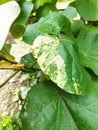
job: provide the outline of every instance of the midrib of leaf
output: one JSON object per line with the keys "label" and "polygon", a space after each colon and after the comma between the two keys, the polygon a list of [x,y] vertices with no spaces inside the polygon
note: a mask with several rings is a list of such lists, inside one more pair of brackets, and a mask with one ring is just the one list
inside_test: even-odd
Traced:
{"label": "midrib of leaf", "polygon": [[70,109],[70,108],[64,98],[62,96],[62,101],[67,109],[70,115],[71,116],[73,121],[77,127],[77,130],[81,130],[80,129],[78,125],[77,120],[76,121],[71,110]]}
{"label": "midrib of leaf", "polygon": [[59,100],[57,106],[57,112],[54,125],[52,128],[54,129],[52,130],[57,130],[57,128],[56,124],[58,124],[59,115],[58,117],[59,113],[58,115],[59,111],[60,101],[60,97],[58,100]]}
{"label": "midrib of leaf", "polygon": [[[74,49],[72,44],[70,43],[66,43],[66,45],[64,45],[64,46],[70,55],[73,61],[74,63],[75,61],[75,63],[78,67],[77,61],[76,61],[74,57],[73,59],[73,55],[71,53],[69,48],[68,47],[68,46],[72,48],[72,52],[73,50]],[[70,40],[66,40],[66,41],[71,42]],[[63,44],[64,44],[64,43],[63,42]],[[71,44],[71,45],[70,46],[70,44]],[[73,52],[73,54],[74,54],[74,53]]]}

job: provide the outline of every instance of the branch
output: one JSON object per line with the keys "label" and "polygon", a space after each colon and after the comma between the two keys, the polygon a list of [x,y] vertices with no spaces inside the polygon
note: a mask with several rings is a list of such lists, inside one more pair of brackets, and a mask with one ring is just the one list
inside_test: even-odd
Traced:
{"label": "branch", "polygon": [[16,71],[8,78],[0,85],[0,89],[1,88],[11,79],[19,72],[19,71],[20,70]]}

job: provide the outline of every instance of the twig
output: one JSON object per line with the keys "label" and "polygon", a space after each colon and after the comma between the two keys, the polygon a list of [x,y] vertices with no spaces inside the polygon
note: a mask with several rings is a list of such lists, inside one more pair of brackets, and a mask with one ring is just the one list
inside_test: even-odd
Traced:
{"label": "twig", "polygon": [[20,71],[18,70],[19,71],[15,71],[15,73],[14,73],[1,84],[0,87],[1,88],[11,79]]}

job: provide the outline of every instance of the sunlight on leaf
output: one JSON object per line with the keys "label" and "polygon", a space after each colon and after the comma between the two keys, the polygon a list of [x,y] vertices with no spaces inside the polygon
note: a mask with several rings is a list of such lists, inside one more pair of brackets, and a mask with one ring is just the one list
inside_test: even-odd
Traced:
{"label": "sunlight on leaf", "polygon": [[6,39],[8,33],[11,26],[11,25],[15,19],[16,19],[20,12],[20,8],[18,4],[16,3],[18,2],[13,1],[0,5],[0,48],[1,50],[3,46]]}

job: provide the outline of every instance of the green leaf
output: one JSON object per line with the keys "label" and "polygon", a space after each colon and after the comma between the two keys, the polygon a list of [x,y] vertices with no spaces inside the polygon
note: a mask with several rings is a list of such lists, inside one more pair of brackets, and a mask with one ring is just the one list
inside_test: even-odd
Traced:
{"label": "green leaf", "polygon": [[13,56],[10,54],[11,44],[5,44],[0,52],[0,58],[2,59],[6,59],[7,60],[15,63],[15,59],[14,56]]}
{"label": "green leaf", "polygon": [[53,0],[41,0],[40,3],[41,7],[42,6],[46,3],[52,3]]}
{"label": "green leaf", "polygon": [[98,78],[96,83],[92,86],[93,88],[91,92],[88,95],[84,96],[77,96],[66,93],[62,91],[54,84],[50,81],[45,81],[32,87],[28,94],[26,103],[22,109],[21,116],[23,128],[25,130],[97,130],[98,128]]}
{"label": "green leaf", "polygon": [[89,75],[86,71],[82,66],[79,59],[78,54],[75,49],[73,45],[74,44],[72,40],[67,37],[63,36],[60,36],[59,38],[55,36],[44,35],[42,36],[38,36],[35,40],[32,47],[32,52],[35,58],[36,58],[39,65],[41,69],[45,74],[49,76],[52,81],[56,83],[59,87],[66,91],[70,93],[76,94],[80,94],[79,95],[87,93],[90,88],[91,80]]}
{"label": "green leaf", "polygon": [[18,18],[16,19],[14,24],[18,25],[22,25],[25,26],[25,24],[26,24],[31,12],[33,8],[33,3],[28,1],[24,1],[26,2],[23,2],[20,4],[21,8],[21,12]]}
{"label": "green leaf", "polygon": [[1,130],[13,130],[13,127],[11,123],[10,122],[7,126],[3,127],[3,129]]}
{"label": "green leaf", "polygon": [[63,15],[65,16],[71,21],[76,17],[78,13],[77,14],[76,8],[72,7],[73,6],[68,6],[67,9],[66,9],[63,11],[62,12]]}
{"label": "green leaf", "polygon": [[57,0],[33,0],[34,6],[34,10],[38,9],[39,7],[45,5],[43,4],[49,3],[56,4]]}
{"label": "green leaf", "polygon": [[71,27],[70,22],[62,13],[56,12],[51,12],[53,13],[49,13],[46,17],[41,18],[38,22],[28,25],[25,31],[24,36],[23,38],[26,43],[32,44],[35,38],[40,34],[46,33],[51,34],[58,35],[59,37],[60,33],[68,34],[66,35],[71,35]]}
{"label": "green leaf", "polygon": [[8,2],[4,4],[0,5],[0,50],[1,50],[3,46],[9,31],[11,25],[15,19],[16,19],[20,12],[20,8],[18,4],[16,3],[18,2],[13,1],[9,1],[11,2]]}
{"label": "green leaf", "polygon": [[38,25],[44,21],[42,18],[39,22],[33,24],[29,24],[26,28],[23,36],[23,40],[27,43],[32,45],[34,40],[40,33],[38,30]]}
{"label": "green leaf", "polygon": [[34,8],[34,10],[38,9],[40,5],[40,0],[33,0]]}
{"label": "green leaf", "polygon": [[97,130],[98,126],[98,121],[97,123],[98,117],[97,113],[98,109],[97,110],[98,106],[98,77],[94,82],[92,86],[92,90],[89,94],[85,96],[81,96],[77,97],[78,96],[73,96],[67,95],[67,101],[66,99],[68,107],[69,108],[71,113],[77,124],[79,128],[79,130],[81,129],[82,130]]}
{"label": "green leaf", "polygon": [[98,20],[98,12],[97,14],[98,10],[98,1],[96,0],[76,0],[76,6],[77,10],[83,18],[90,21],[94,21]]}
{"label": "green leaf", "polygon": [[13,37],[17,39],[21,37],[21,35],[22,37],[25,30],[25,27],[20,25],[12,25],[12,26],[10,30],[10,31]]}
{"label": "green leaf", "polygon": [[46,3],[42,6],[40,6],[36,12],[36,16],[38,21],[41,17],[44,17],[48,15],[50,11],[51,12],[57,11],[56,7],[54,7],[56,6],[50,3]]}
{"label": "green leaf", "polygon": [[62,95],[62,94],[56,86],[56,85],[51,82],[46,81],[33,87],[33,88],[29,93],[27,97],[28,102],[25,104],[21,114],[23,129],[26,130],[55,130],[53,129],[60,130],[69,130],[69,127],[71,127],[71,125],[73,129],[72,130],[78,130],[76,125],[71,116],[68,110],[66,105],[63,100]]}
{"label": "green leaf", "polygon": [[76,39],[76,41],[80,55],[80,59],[83,65],[88,68],[92,69],[95,74],[98,75],[98,28],[94,27],[86,27],[88,28],[83,28]]}
{"label": "green leaf", "polygon": [[71,25],[71,30],[74,37],[78,37],[77,36],[80,32],[81,30],[84,26],[84,24],[82,20],[80,20],[73,22]]}
{"label": "green leaf", "polygon": [[29,54],[24,55],[21,59],[20,63],[24,64],[24,66],[28,68],[32,68],[35,62],[35,60],[32,54],[33,53],[29,53]]}
{"label": "green leaf", "polygon": [[46,20],[38,26],[39,31],[43,33],[53,34],[54,35],[58,35],[59,37],[60,33],[69,34],[72,32],[70,31],[71,29],[70,21],[61,13],[57,12],[52,13],[54,12],[51,12],[48,16],[44,18]]}
{"label": "green leaf", "polygon": [[12,0],[0,0],[0,4],[3,4],[10,1]]}

